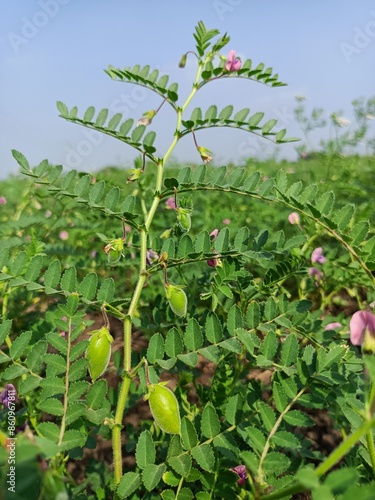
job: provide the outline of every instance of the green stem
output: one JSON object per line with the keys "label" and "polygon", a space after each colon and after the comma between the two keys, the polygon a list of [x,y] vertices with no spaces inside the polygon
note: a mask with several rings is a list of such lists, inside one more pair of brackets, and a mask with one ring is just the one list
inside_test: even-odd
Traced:
{"label": "green stem", "polygon": [[316,470],[317,475],[320,477],[323,475],[341,459],[356,443],[363,435],[368,433],[375,425],[375,418],[365,421],[363,425],[353,433],[347,437],[347,439],[342,442]]}
{"label": "green stem", "polygon": [[[4,322],[6,320],[7,316],[7,309],[9,298],[11,292],[12,291],[9,290],[5,291],[3,296],[2,313],[2,322]],[[10,349],[12,345],[12,342],[10,338],[10,334],[8,334],[5,339],[6,344],[8,348],[9,349]]]}
{"label": "green stem", "polygon": [[118,401],[117,406],[112,433],[113,458],[114,466],[114,477],[116,486],[120,482],[122,475],[122,453],[121,442],[122,420],[124,408],[125,408],[131,381],[131,378],[126,372],[122,383]]}
{"label": "green stem", "polygon": [[164,166],[175,147],[180,137],[179,134],[181,127],[183,112],[193,97],[197,90],[197,84],[204,64],[199,63],[196,78],[191,92],[182,108],[178,108],[176,130],[173,141],[164,156],[157,163],[157,174],[154,199],[148,212],[145,216],[145,222],[143,227],[140,232],[140,262],[138,279],[133,294],[127,314],[124,318],[124,368],[123,381],[120,389],[112,432],[114,472],[115,484],[119,484],[122,476],[122,458],[121,441],[122,421],[127,401],[131,379],[135,374],[131,368],[131,342],[132,320],[134,316],[142,290],[148,275],[146,268],[147,236],[158,206],[160,202],[160,193],[162,189]]}
{"label": "green stem", "polygon": [[66,362],[65,385],[64,396],[63,409],[63,413],[58,443],[58,445],[61,445],[64,435],[66,427],[66,422],[68,407],[68,401],[69,379],[70,361],[71,339],[72,323],[72,319],[69,317],[69,321],[67,337],[67,351]]}
{"label": "green stem", "polygon": [[[375,384],[372,382],[370,382],[369,398],[367,399],[365,413],[367,421],[371,421],[374,413],[375,395]],[[374,474],[375,476],[375,455],[374,438],[373,433],[371,428],[366,435],[367,446]]]}
{"label": "green stem", "polygon": [[372,430],[368,430],[370,431],[366,434],[366,438],[368,450],[370,457],[373,470],[375,476],[375,453],[374,440]]}

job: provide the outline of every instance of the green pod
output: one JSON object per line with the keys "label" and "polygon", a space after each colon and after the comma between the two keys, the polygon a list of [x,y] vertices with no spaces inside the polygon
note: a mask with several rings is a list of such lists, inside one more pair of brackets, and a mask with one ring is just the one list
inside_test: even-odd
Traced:
{"label": "green pod", "polygon": [[104,250],[107,255],[107,260],[110,265],[113,265],[117,263],[120,259],[121,258],[124,245],[124,241],[123,238],[118,238],[113,240],[108,244],[107,244]]}
{"label": "green pod", "polygon": [[187,299],[186,295],[181,286],[171,285],[173,284],[167,284],[165,287],[166,293],[166,297],[173,312],[177,315],[182,317],[186,316],[187,310]]}
{"label": "green pod", "polygon": [[158,384],[148,384],[148,393],[144,399],[148,399],[151,412],[156,423],[160,428],[164,432],[172,434],[180,434],[181,430],[181,423],[179,407],[177,399],[173,392],[165,386],[168,382],[162,382]]}
{"label": "green pod", "polygon": [[89,363],[88,367],[91,378],[94,381],[104,373],[108,365],[111,353],[111,343],[113,342],[113,338],[110,334],[108,328],[104,326],[101,329],[93,331],[86,353],[86,357]]}
{"label": "green pod", "polygon": [[122,253],[123,252],[111,249],[110,249],[107,255],[107,261],[109,265],[113,265],[117,263],[121,259]]}
{"label": "green pod", "polygon": [[178,211],[177,219],[180,226],[183,231],[187,232],[190,230],[191,226],[191,217],[189,212],[188,210],[179,208]]}

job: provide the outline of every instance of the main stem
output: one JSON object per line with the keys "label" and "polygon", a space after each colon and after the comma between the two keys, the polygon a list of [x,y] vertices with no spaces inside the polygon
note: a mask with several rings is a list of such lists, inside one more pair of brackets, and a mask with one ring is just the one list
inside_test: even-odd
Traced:
{"label": "main stem", "polygon": [[138,279],[133,294],[127,315],[124,320],[124,365],[123,380],[120,389],[115,416],[112,428],[112,440],[115,484],[118,485],[122,476],[122,454],[121,441],[122,421],[128,397],[131,380],[135,374],[132,372],[131,361],[131,339],[132,323],[142,290],[148,275],[146,269],[147,235],[160,201],[160,194],[162,187],[164,168],[167,161],[174,149],[180,137],[181,122],[183,113],[198,89],[198,82],[205,62],[199,62],[198,68],[192,91],[186,100],[183,106],[177,110],[177,120],[176,129],[173,140],[164,157],[157,162],[157,174],[155,186],[155,192],[152,204],[148,212],[145,216],[145,222],[140,234],[140,262]]}

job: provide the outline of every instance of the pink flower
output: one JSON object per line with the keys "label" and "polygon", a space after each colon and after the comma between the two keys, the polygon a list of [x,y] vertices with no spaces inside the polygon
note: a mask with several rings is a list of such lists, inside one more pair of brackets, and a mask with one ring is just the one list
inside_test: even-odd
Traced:
{"label": "pink flower", "polygon": [[342,326],[342,324],[338,322],[333,322],[328,324],[324,327],[326,331],[327,330],[335,330],[337,328],[341,328]]}
{"label": "pink flower", "polygon": [[225,64],[225,67],[227,71],[237,71],[241,69],[242,63],[240,59],[235,57],[236,52],[234,51],[236,50],[231,50],[228,55],[228,57]]}
{"label": "pink flower", "polygon": [[216,239],[218,235],[219,231],[218,229],[214,229],[210,234],[209,236],[210,236],[212,241],[216,240]]}
{"label": "pink flower", "polygon": [[209,259],[208,258],[207,263],[210,267],[216,267],[217,265],[217,259]]}
{"label": "pink flower", "polygon": [[5,197],[4,196],[0,196],[0,205],[3,205],[7,203],[7,201]]}
{"label": "pink flower", "polygon": [[321,271],[314,267],[312,267],[308,269],[308,273],[310,276],[310,277],[314,279],[316,283],[316,285],[318,285],[322,279],[323,275],[323,274]]}
{"label": "pink flower", "polygon": [[[215,267],[219,266],[222,267],[222,262],[220,258],[212,258],[207,260],[207,265],[209,265],[211,267]],[[217,253],[216,250],[213,250],[213,253]]]}
{"label": "pink flower", "polygon": [[9,409],[9,406],[12,405],[18,401],[18,397],[17,392],[13,384],[7,384],[5,388],[0,394],[0,403],[4,405],[4,407]]}
{"label": "pink flower", "polygon": [[350,340],[353,345],[361,345],[364,352],[375,352],[375,316],[372,312],[368,311],[358,311],[353,314],[350,323]]}
{"label": "pink flower", "polygon": [[170,197],[166,200],[165,205],[167,209],[177,210],[176,209],[176,205],[174,197]]}
{"label": "pink flower", "polygon": [[146,251],[146,263],[147,265],[151,265],[156,262],[159,258],[159,257],[158,253],[151,249],[150,249]]}
{"label": "pink flower", "polygon": [[299,225],[300,223],[300,217],[298,213],[297,212],[293,212],[289,214],[288,219],[289,223],[293,225]]}
{"label": "pink flower", "polygon": [[69,233],[66,231],[64,230],[59,233],[59,238],[62,240],[67,240],[69,237]]}
{"label": "pink flower", "polygon": [[223,219],[222,223],[226,225],[229,225],[231,222],[232,221],[228,218],[224,218],[226,219]]}
{"label": "pink flower", "polygon": [[239,477],[238,481],[237,482],[238,485],[241,486],[244,484],[247,478],[246,467],[243,465],[239,465],[237,466],[229,469],[238,475]]}
{"label": "pink flower", "polygon": [[323,254],[323,249],[322,247],[318,247],[314,249],[311,256],[311,262],[314,263],[318,263],[322,264],[326,262],[326,259]]}

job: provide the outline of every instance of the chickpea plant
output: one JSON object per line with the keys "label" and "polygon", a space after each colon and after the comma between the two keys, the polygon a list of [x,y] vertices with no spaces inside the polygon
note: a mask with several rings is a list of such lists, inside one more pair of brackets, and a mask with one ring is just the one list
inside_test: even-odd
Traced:
{"label": "chickpea plant", "polygon": [[[226,50],[230,37],[199,22],[194,31],[195,49],[184,54],[178,64],[183,70],[189,57],[197,66],[190,94],[181,100],[178,85],[148,66],[119,69],[111,66],[105,71],[113,81],[141,85],[161,98],[157,109],[146,110],[137,121],[91,106],[82,114],[58,101],[58,110],[64,119],[109,135],[136,149],[140,156],[118,185],[72,170],[65,173],[61,166],[52,166],[45,160],[33,170],[21,152],[12,151],[22,173],[34,180],[41,198],[63,204],[65,216],[52,222],[65,231],[66,217],[75,217],[75,228],[93,236],[87,243],[102,255],[86,264],[92,248],[78,247],[54,257],[57,249],[37,237],[40,220],[15,219],[12,228],[33,226],[27,241],[16,242],[0,254],[2,318],[0,326],[1,399],[3,423],[10,406],[7,390],[16,392],[18,488],[27,490],[27,498],[99,498],[196,499],[233,498],[265,500],[292,498],[296,493],[311,491],[314,498],[373,498],[375,461],[373,432],[375,399],[375,320],[369,305],[374,299],[375,240],[368,221],[357,221],[353,204],[335,208],[333,192],[321,193],[317,185],[288,184],[288,177],[281,169],[273,179],[242,168],[210,167],[216,144],[202,145],[199,132],[208,128],[231,127],[280,144],[296,139],[287,137],[285,129],[275,130],[278,121],[246,108],[234,112],[233,106],[187,109],[198,91],[223,79],[245,79],[275,88],[284,85],[270,67],[238,59],[234,50]],[[202,227],[203,215],[194,206],[208,206],[215,192],[227,201],[242,198],[261,220],[262,203],[289,214],[289,235],[263,226],[255,235],[247,225],[232,234],[228,227]],[[318,306],[330,300],[323,285],[330,275],[330,282],[346,283],[362,315],[327,325]],[[328,455],[313,445],[306,430],[314,425],[314,411],[327,410],[341,438]],[[69,473],[68,463],[78,463],[100,438],[112,442],[113,464],[86,465],[85,477],[76,483]],[[169,148],[161,157],[154,144],[158,135],[152,129],[165,105],[174,110],[176,121]],[[178,142],[190,135],[200,163],[197,167],[184,166],[172,172],[165,166]],[[136,427],[123,423],[128,411],[147,401],[151,415]],[[22,304],[40,304],[42,314],[36,315],[27,330],[19,329]],[[136,330],[147,338],[147,350],[135,351],[131,339]],[[111,331],[112,318],[123,324],[123,338],[117,344]],[[6,426],[1,428],[1,457],[7,471]],[[199,383],[200,366],[212,367],[209,384]],[[108,387],[107,378],[110,368],[120,379],[119,385]],[[93,331],[87,331],[94,313],[102,318]],[[336,265],[331,275],[327,265],[334,260]],[[328,240],[335,243],[325,256]]]}

